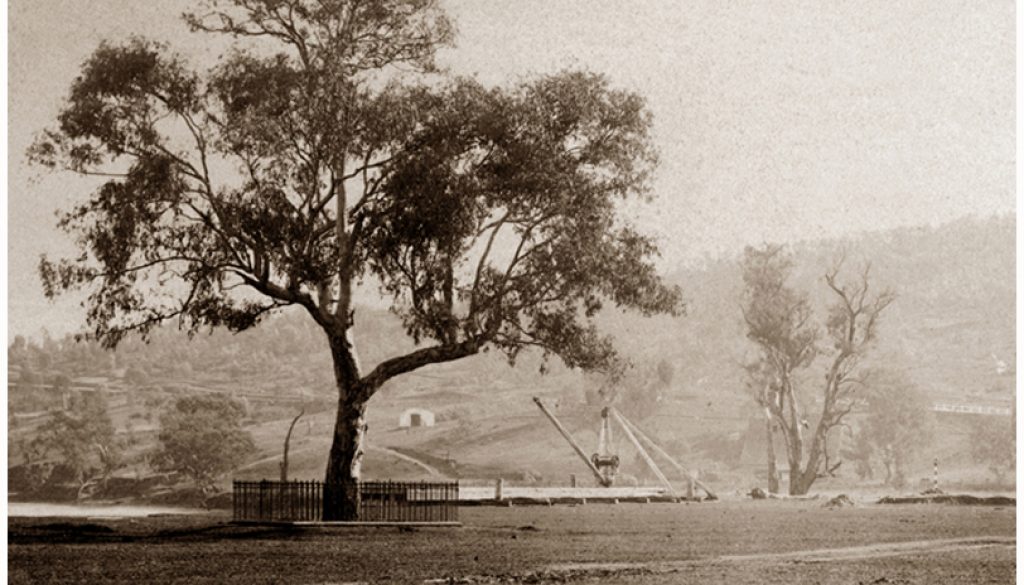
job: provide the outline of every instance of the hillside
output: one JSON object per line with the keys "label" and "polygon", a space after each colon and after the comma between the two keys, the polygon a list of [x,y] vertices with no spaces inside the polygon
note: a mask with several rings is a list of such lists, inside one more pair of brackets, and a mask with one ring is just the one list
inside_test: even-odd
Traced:
{"label": "hillside", "polygon": [[[1015,363],[1015,221],[1012,217],[984,219],[966,219],[936,228],[913,228],[865,234],[855,239],[805,243],[794,246],[795,286],[810,293],[821,320],[831,299],[822,275],[839,258],[845,256],[844,273],[853,277],[866,262],[871,264],[871,285],[878,290],[888,287],[896,291],[898,299],[883,316],[878,345],[869,358],[871,367],[904,370],[936,400],[963,400],[971,397],[1004,401],[1012,399],[1013,381],[996,372],[1000,360],[1010,367]],[[696,269],[679,270],[669,278],[682,287],[689,304],[687,317],[680,319],[635,320],[627,315],[612,315],[608,327],[633,354],[670,355],[686,385],[696,391],[713,395],[743,387],[742,374],[736,366],[750,358],[751,346],[744,338],[740,304],[742,281],[737,259],[729,257]]]}
{"label": "hillside", "polygon": [[[10,463],[18,464],[17,441],[31,435],[38,412],[57,406],[42,389],[61,384],[71,388],[102,386],[113,394],[142,395],[144,400],[126,400],[114,424],[135,420],[135,429],[175,392],[228,392],[248,402],[260,456],[236,474],[240,477],[276,477],[279,448],[291,418],[303,404],[308,412],[293,437],[291,470],[294,477],[320,477],[325,466],[334,397],[330,360],[321,333],[301,313],[289,312],[270,319],[256,329],[236,335],[219,332],[188,337],[172,327],[158,331],[149,344],[132,339],[113,352],[68,340],[16,341],[9,350]],[[873,286],[895,288],[899,298],[883,316],[879,343],[864,366],[905,371],[933,402],[1006,405],[1013,399],[1015,351],[1015,219],[966,219],[944,226],[869,233],[842,241],[805,242],[793,247],[796,264],[795,285],[811,293],[820,320],[829,297],[821,275],[844,251],[850,272],[870,261]],[[370,403],[366,474],[372,477],[422,477],[434,473],[471,480],[501,477],[530,482],[566,482],[570,473],[585,481],[587,471],[529,398],[541,395],[588,450],[596,446],[599,418],[592,392],[602,381],[550,363],[549,374],[540,374],[541,358],[525,354],[514,369],[493,352],[457,362],[424,368],[388,383]],[[742,282],[735,256],[675,270],[668,279],[682,287],[688,305],[685,317],[646,319],[606,309],[600,323],[636,366],[619,394],[623,411],[656,364],[666,363],[670,374],[655,407],[639,411],[640,425],[683,461],[722,481],[742,486],[753,482],[755,471],[740,463],[755,410],[746,392],[742,364],[752,359],[752,346],[745,340],[739,307]],[[412,346],[394,315],[365,307],[357,312],[356,334],[365,366]],[[970,465],[962,422],[947,417],[940,419],[940,441],[933,448],[980,482],[982,472]],[[399,414],[411,406],[435,412],[438,424],[432,428],[399,429]],[[623,453],[623,472],[645,481],[643,468],[619,435],[615,441]],[[821,372],[813,370],[806,375],[805,388],[814,389]],[[914,466],[919,476],[928,472],[926,456]]]}

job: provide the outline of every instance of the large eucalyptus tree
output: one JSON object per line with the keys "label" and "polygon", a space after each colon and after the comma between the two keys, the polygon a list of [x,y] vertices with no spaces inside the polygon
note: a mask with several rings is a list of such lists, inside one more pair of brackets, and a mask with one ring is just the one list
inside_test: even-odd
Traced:
{"label": "large eucalyptus tree", "polygon": [[[461,359],[493,346],[511,359],[531,346],[581,368],[600,368],[614,361],[613,347],[591,321],[605,302],[650,313],[680,311],[679,291],[662,284],[652,264],[654,243],[618,218],[622,200],[645,196],[655,157],[648,134],[652,119],[639,95],[613,89],[600,75],[566,71],[500,90],[433,73],[435,50],[453,39],[452,27],[435,0],[212,0],[185,17],[194,30],[234,36],[234,48],[213,68],[198,74],[164,45],[140,39],[102,44],[84,64],[54,127],[40,136],[31,153],[40,163],[106,180],[89,198],[64,214],[59,224],[76,238],[82,255],[57,262],[42,258],[40,269],[47,295],[86,287],[89,335],[113,346],[129,332],[143,334],[164,321],[176,320],[194,330],[205,327],[250,328],[271,311],[297,304],[323,329],[333,358],[339,403],[326,479],[331,487],[359,477],[366,403],[386,380],[429,364]],[[360,286],[378,287],[418,348],[364,369],[355,352],[353,291]],[[327,518],[352,518],[358,513],[354,495],[335,490],[325,511]]]}

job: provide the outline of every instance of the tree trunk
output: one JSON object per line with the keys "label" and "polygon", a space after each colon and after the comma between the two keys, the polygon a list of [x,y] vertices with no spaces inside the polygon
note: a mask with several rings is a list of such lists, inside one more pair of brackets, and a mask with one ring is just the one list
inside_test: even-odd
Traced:
{"label": "tree trunk", "polygon": [[803,438],[802,433],[799,428],[799,421],[795,420],[790,423],[790,427],[787,431],[790,439],[788,445],[788,461],[789,467],[788,490],[789,495],[804,495],[809,487],[803,487],[803,467],[802,463],[803,455]]}
{"label": "tree trunk", "polygon": [[784,396],[788,404],[788,420],[784,430],[789,438],[787,446],[789,467],[789,476],[788,491],[789,495],[805,495],[810,488],[809,484],[805,485],[804,479],[805,475],[803,463],[804,451],[804,440],[803,427],[804,421],[791,383],[786,372],[783,385],[784,389]]}
{"label": "tree trunk", "polygon": [[892,454],[891,446],[886,445],[883,450],[882,461],[886,472],[886,476],[884,481],[885,485],[890,486],[893,484],[894,476],[894,461]]}
{"label": "tree trunk", "polygon": [[789,471],[788,490],[789,495],[793,496],[798,495],[805,495],[811,486],[805,486],[803,480],[803,469],[800,461],[796,460],[790,459],[789,463],[790,467]]}
{"label": "tree trunk", "polygon": [[779,491],[779,476],[777,468],[776,455],[774,447],[773,433],[772,429],[773,421],[770,411],[765,407],[766,442],[768,471],[768,492],[776,495]]}
{"label": "tree trunk", "polygon": [[[823,431],[819,425],[813,437],[808,454],[807,460],[798,474],[795,479],[790,479],[796,483],[791,483],[789,491],[790,495],[805,495],[808,493],[818,477],[818,470],[823,452],[826,431]],[[794,476],[791,471],[791,478]]]}
{"label": "tree trunk", "polygon": [[332,443],[326,472],[323,498],[323,519],[329,521],[344,521],[357,520],[359,516],[359,496],[358,483],[360,479],[364,440],[367,428],[365,420],[366,402],[372,393],[365,391],[359,379],[357,365],[348,335],[336,336],[329,336],[339,396],[338,407]]}
{"label": "tree trunk", "polygon": [[351,400],[348,396],[343,395],[339,400],[334,434],[325,478],[323,520],[358,520],[359,502],[358,483],[360,479],[363,454],[363,445],[366,431],[365,416],[366,401]]}

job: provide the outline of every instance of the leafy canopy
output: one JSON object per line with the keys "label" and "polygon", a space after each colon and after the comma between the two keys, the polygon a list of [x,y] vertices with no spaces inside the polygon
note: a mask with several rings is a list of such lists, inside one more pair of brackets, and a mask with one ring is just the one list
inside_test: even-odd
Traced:
{"label": "leafy canopy", "polygon": [[969,424],[969,435],[972,455],[977,462],[985,464],[998,484],[1003,482],[1007,474],[1016,468],[1016,428],[1014,415],[1013,420],[997,419],[985,416],[977,416]]}
{"label": "leafy canopy", "polygon": [[747,328],[747,337],[761,349],[766,364],[780,375],[789,375],[797,369],[809,365],[817,355],[816,344],[819,336],[813,318],[813,314],[807,294],[797,290],[788,284],[793,270],[793,260],[781,245],[766,245],[762,248],[746,247],[742,263],[744,285],[743,314]]}
{"label": "leafy canopy", "polygon": [[69,470],[79,483],[84,483],[97,474],[108,475],[120,464],[123,447],[116,439],[114,427],[107,411],[106,402],[100,391],[83,396],[75,396],[68,411],[57,411],[43,424],[29,446],[33,459],[51,458]]}
{"label": "leafy canopy", "polygon": [[158,469],[179,472],[190,478],[198,485],[205,488],[212,486],[216,478],[234,468],[255,452],[255,445],[249,432],[242,429],[243,409],[237,402],[223,396],[210,395],[206,396],[191,396],[179,398],[160,415],[159,445],[151,461]]}
{"label": "leafy canopy", "polygon": [[[607,301],[646,313],[679,311],[679,291],[662,285],[650,260],[658,252],[651,240],[616,218],[620,200],[644,196],[656,158],[648,136],[652,119],[639,95],[614,89],[599,75],[568,71],[506,88],[488,88],[472,80],[430,76],[435,48],[451,42],[452,27],[434,0],[233,0],[209,2],[186,18],[195,29],[244,39],[215,67],[200,75],[165,46],[141,39],[101,45],[83,66],[55,128],[43,134],[31,152],[40,163],[106,179],[90,198],[62,216],[60,225],[77,239],[82,255],[62,261],[41,260],[40,269],[47,295],[85,286],[91,335],[113,346],[129,331],[147,332],[157,324],[174,319],[193,331],[208,326],[244,330],[277,308],[301,305],[332,339],[342,337],[353,323],[352,288],[374,283],[390,298],[409,335],[430,346],[379,365],[366,379],[375,383],[426,363],[460,358],[493,344],[513,359],[526,346],[562,356],[571,366],[598,367],[612,362],[611,342],[597,333],[590,319]],[[344,365],[350,374],[359,374],[355,362]]]}
{"label": "leafy canopy", "polygon": [[905,373],[884,370],[873,372],[867,378],[867,415],[861,433],[866,433],[869,441],[875,446],[887,471],[887,482],[899,486],[904,485],[907,468],[913,458],[931,442],[934,431],[934,423],[927,395],[909,379]]}

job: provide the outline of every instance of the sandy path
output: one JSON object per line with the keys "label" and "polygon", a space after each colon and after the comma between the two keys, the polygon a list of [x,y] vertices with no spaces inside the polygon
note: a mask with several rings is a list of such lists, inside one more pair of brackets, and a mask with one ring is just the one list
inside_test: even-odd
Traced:
{"label": "sandy path", "polygon": [[[978,551],[984,549],[1004,550],[1014,555],[1016,541],[1014,537],[988,536],[978,537],[911,541],[829,549],[814,549],[781,553],[773,553],[738,555],[727,555],[682,561],[670,561],[635,563],[576,563],[551,565],[543,570],[517,576],[513,582],[558,582],[595,577],[603,579],[614,579],[616,575],[621,577],[641,575],[665,575],[699,567],[763,562],[790,563],[820,563],[869,560],[912,555],[948,553],[962,551]],[[487,576],[472,576],[456,582],[467,583],[493,583],[495,578]]]}
{"label": "sandy path", "polygon": [[[283,454],[277,454],[254,461],[248,463],[235,469],[235,472],[246,470],[263,464],[276,461],[279,462],[283,459]],[[318,445],[314,445],[305,448],[292,450],[289,451],[289,457],[294,458],[297,454],[308,452],[317,449],[322,449],[322,446]]]}
{"label": "sandy path", "polygon": [[[415,465],[421,468],[434,477],[442,477],[443,475],[439,470],[419,460],[399,452],[387,447],[370,445],[366,447],[366,450],[372,450],[385,453],[399,459]],[[278,454],[248,463],[236,469],[235,472],[249,469],[270,462],[281,461],[282,455]],[[323,449],[323,445],[313,445],[301,449],[291,450],[289,456],[292,458],[301,453]]]}
{"label": "sandy path", "polygon": [[548,569],[554,572],[604,571],[669,570],[699,564],[756,561],[779,561],[820,562],[870,559],[914,554],[937,553],[995,547],[1015,548],[1015,538],[993,536],[952,539],[926,540],[892,543],[884,543],[861,546],[832,549],[818,549],[780,553],[773,553],[738,555],[727,555],[695,560],[652,563],[590,563],[553,565]]}
{"label": "sandy path", "polygon": [[368,450],[374,450],[387,453],[399,459],[413,464],[423,469],[433,477],[444,476],[441,472],[435,468],[417,459],[387,447],[377,446],[372,445],[367,447]]}

